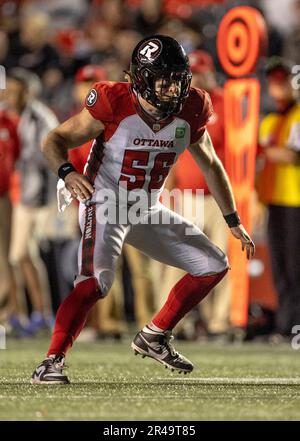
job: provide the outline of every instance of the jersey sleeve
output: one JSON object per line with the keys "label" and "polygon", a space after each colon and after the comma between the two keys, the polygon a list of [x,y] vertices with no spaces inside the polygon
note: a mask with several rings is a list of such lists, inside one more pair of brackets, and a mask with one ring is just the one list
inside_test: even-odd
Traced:
{"label": "jersey sleeve", "polygon": [[113,114],[109,96],[109,85],[105,82],[98,82],[93,85],[88,94],[85,101],[85,107],[95,119],[99,120],[105,124],[113,121]]}
{"label": "jersey sleeve", "polygon": [[206,125],[213,113],[213,108],[210,96],[206,91],[199,89],[194,88],[194,92],[195,96],[194,97],[194,105],[195,111],[191,126],[191,144],[192,144],[198,141],[204,133],[206,128]]}

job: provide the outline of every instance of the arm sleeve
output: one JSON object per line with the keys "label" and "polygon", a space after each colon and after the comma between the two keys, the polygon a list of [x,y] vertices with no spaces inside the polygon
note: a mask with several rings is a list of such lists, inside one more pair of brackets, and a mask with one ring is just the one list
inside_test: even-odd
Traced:
{"label": "arm sleeve", "polygon": [[200,113],[196,113],[194,119],[191,130],[191,144],[195,143],[201,138],[205,131],[207,123],[213,113],[213,108],[211,100],[209,95],[206,91],[199,89],[195,89],[197,95],[195,100],[196,108],[199,112],[199,108],[201,108]]}
{"label": "arm sleeve", "polygon": [[89,92],[86,98],[85,103],[85,107],[95,119],[100,120],[104,125],[108,123],[113,121],[113,115],[112,108],[110,103],[109,94],[110,90],[107,82],[98,82],[100,83],[95,83]]}

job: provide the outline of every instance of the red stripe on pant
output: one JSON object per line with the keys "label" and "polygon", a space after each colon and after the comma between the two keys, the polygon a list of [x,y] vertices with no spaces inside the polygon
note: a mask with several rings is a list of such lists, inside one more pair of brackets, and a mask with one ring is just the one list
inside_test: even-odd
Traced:
{"label": "red stripe on pant", "polygon": [[155,317],[153,318],[152,323],[156,326],[164,330],[172,330],[176,325],[184,316],[188,312],[206,297],[206,296],[214,287],[224,277],[228,270],[227,267],[223,272],[206,276],[194,276],[187,274],[180,280],[177,283],[172,289],[165,304]]}
{"label": "red stripe on pant", "polygon": [[85,208],[85,225],[83,233],[82,242],[82,250],[81,275],[90,276],[94,277],[94,262],[93,264],[94,253],[96,234],[96,204],[93,204]]}
{"label": "red stripe on pant", "polygon": [[83,328],[90,310],[101,297],[101,292],[97,281],[94,275],[94,266],[93,262],[96,233],[96,205],[86,206],[86,215],[82,241],[82,258],[81,275],[90,277],[77,284],[71,292],[65,299],[60,306],[57,312],[55,324],[48,355],[57,354],[65,354],[67,350],[71,347]]}

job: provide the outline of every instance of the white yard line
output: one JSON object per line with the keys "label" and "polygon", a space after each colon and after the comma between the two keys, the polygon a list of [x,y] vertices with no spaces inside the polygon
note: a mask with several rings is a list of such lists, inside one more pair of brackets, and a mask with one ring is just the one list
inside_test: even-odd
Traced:
{"label": "white yard line", "polygon": [[[153,377],[146,381],[145,385],[155,386],[155,384],[168,383],[174,382],[208,384],[212,385],[216,384],[249,384],[253,385],[260,384],[283,385],[300,385],[300,377],[204,377],[180,376],[173,373],[172,375],[164,377]],[[100,387],[106,384],[114,384],[118,383],[121,387],[132,386],[137,386],[146,380],[144,378],[139,381],[121,380],[117,381],[105,381],[89,380],[77,382],[75,381],[71,383],[71,386],[80,386],[93,384]],[[32,386],[26,382],[15,382],[20,386],[28,386],[32,391],[35,386],[35,391],[39,389],[49,391],[49,385]],[[0,385],[0,392],[2,387],[4,387],[12,383],[3,381]]]}
{"label": "white yard line", "polygon": [[192,382],[196,382],[204,384],[206,383],[223,384],[275,384],[291,384],[300,385],[300,378],[276,377],[178,377],[174,378],[166,377],[158,377],[156,380],[160,382],[167,381]]}

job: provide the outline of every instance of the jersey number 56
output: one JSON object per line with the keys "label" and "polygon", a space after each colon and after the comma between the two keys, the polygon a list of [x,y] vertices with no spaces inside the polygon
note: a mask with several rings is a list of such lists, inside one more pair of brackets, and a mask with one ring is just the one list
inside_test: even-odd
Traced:
{"label": "jersey number 56", "polygon": [[[140,189],[143,188],[145,181],[147,168],[149,160],[150,152],[146,151],[125,150],[120,178],[118,182],[126,182],[128,190]],[[167,152],[165,153],[158,153],[155,158],[153,167],[150,172],[150,181],[148,187],[148,191],[159,189],[161,188],[169,172],[170,168],[173,164],[176,156],[176,152]]]}

